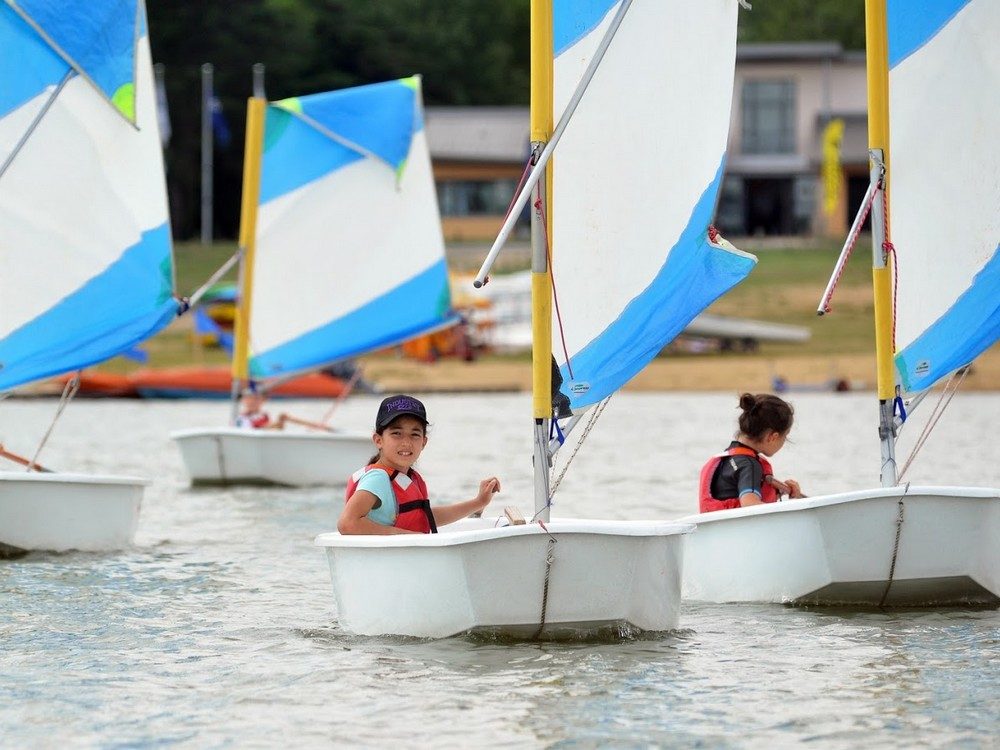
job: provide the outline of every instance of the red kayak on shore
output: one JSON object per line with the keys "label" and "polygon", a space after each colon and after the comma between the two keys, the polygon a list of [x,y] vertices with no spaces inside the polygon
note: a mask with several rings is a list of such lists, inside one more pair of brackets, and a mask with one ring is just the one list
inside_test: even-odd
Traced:
{"label": "red kayak on shore", "polygon": [[[230,397],[232,378],[231,369],[227,366],[210,367],[182,367],[159,369],[145,369],[126,375],[97,372],[86,372],[81,375],[79,396],[177,399],[188,398],[211,399],[226,399]],[[268,391],[271,398],[316,398],[327,399],[339,397],[346,387],[345,380],[323,373],[310,373],[289,380]],[[73,374],[60,376],[57,381],[63,383],[71,379]]]}

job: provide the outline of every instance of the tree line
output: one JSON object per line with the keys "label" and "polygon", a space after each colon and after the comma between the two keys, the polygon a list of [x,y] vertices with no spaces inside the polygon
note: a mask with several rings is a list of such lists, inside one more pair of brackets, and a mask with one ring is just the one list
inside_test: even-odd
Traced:
{"label": "tree line", "polygon": [[[166,151],[168,189],[175,237],[184,240],[198,235],[200,223],[200,162],[201,64],[214,64],[214,87],[232,138],[227,146],[218,143],[215,154],[215,236],[230,239],[237,235],[246,98],[251,95],[251,68],[254,63],[265,64],[267,98],[277,99],[422,73],[427,105],[527,105],[529,90],[529,0],[240,0],[236,2],[206,2],[202,0],[146,0],[154,62],[164,63],[172,135]],[[834,40],[849,48],[864,48],[863,0],[753,0],[753,11],[741,11],[739,37],[742,42]]]}

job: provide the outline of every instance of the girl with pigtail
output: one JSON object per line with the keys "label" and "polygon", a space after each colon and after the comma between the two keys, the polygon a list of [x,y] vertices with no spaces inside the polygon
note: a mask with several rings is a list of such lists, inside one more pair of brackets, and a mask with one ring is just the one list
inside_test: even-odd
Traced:
{"label": "girl with pigtail", "polygon": [[793,423],[793,407],[775,395],[742,393],[738,406],[742,411],[738,422],[739,428],[734,440],[725,452],[711,458],[701,470],[699,494],[699,513],[743,507],[778,501],[783,494],[795,499],[804,497],[798,482],[791,478],[781,481],[774,478],[769,458],[782,448],[785,443]]}

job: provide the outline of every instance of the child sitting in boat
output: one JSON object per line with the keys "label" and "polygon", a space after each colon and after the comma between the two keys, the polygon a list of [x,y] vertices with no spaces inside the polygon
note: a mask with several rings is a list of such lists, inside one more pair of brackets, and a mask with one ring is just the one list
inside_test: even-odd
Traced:
{"label": "child sitting in boat", "polygon": [[342,534],[373,534],[436,533],[439,527],[482,511],[501,486],[496,476],[481,480],[478,493],[474,499],[447,505],[431,506],[423,478],[412,468],[427,443],[427,420],[425,407],[418,399],[404,395],[395,395],[383,400],[377,413],[373,440],[378,451],[370,460],[368,465],[353,474],[348,481],[345,506],[338,521],[338,531]]}
{"label": "child sitting in boat", "polygon": [[804,498],[800,486],[793,478],[781,481],[775,479],[768,458],[774,455],[784,445],[792,426],[793,412],[791,405],[775,395],[743,393],[738,406],[742,409],[737,436],[725,452],[710,459],[701,470],[699,486],[699,513],[776,502],[783,494],[793,498]]}
{"label": "child sitting in boat", "polygon": [[270,416],[263,408],[265,396],[252,387],[244,392],[240,400],[240,412],[236,420],[236,427],[247,429],[262,429],[274,426]]}
{"label": "child sitting in boat", "polygon": [[303,419],[283,412],[273,421],[270,414],[264,410],[265,395],[252,387],[243,394],[240,403],[240,412],[236,421],[236,427],[247,429],[272,429],[283,430],[288,423],[297,424],[312,429],[330,432],[335,432],[333,428],[321,423]]}

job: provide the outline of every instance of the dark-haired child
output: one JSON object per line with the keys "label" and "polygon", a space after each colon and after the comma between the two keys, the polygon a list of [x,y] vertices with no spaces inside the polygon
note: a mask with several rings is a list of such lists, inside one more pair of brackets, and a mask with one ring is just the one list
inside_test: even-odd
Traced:
{"label": "dark-haired child", "polygon": [[799,483],[792,479],[781,481],[775,479],[768,459],[783,447],[793,424],[793,407],[775,395],[743,393],[740,397],[739,407],[742,411],[739,420],[739,430],[735,439],[725,452],[711,458],[702,468],[699,485],[699,513],[776,502],[783,494],[793,498],[804,498]]}
{"label": "dark-haired child", "polygon": [[338,531],[343,534],[436,533],[438,527],[461,519],[483,510],[501,486],[496,476],[481,480],[477,497],[470,500],[449,505],[430,506],[427,488],[422,477],[412,468],[427,443],[427,419],[425,406],[412,396],[396,395],[383,400],[377,413],[373,440],[378,452],[369,460],[368,465],[351,476],[348,482],[345,507],[338,521]]}

